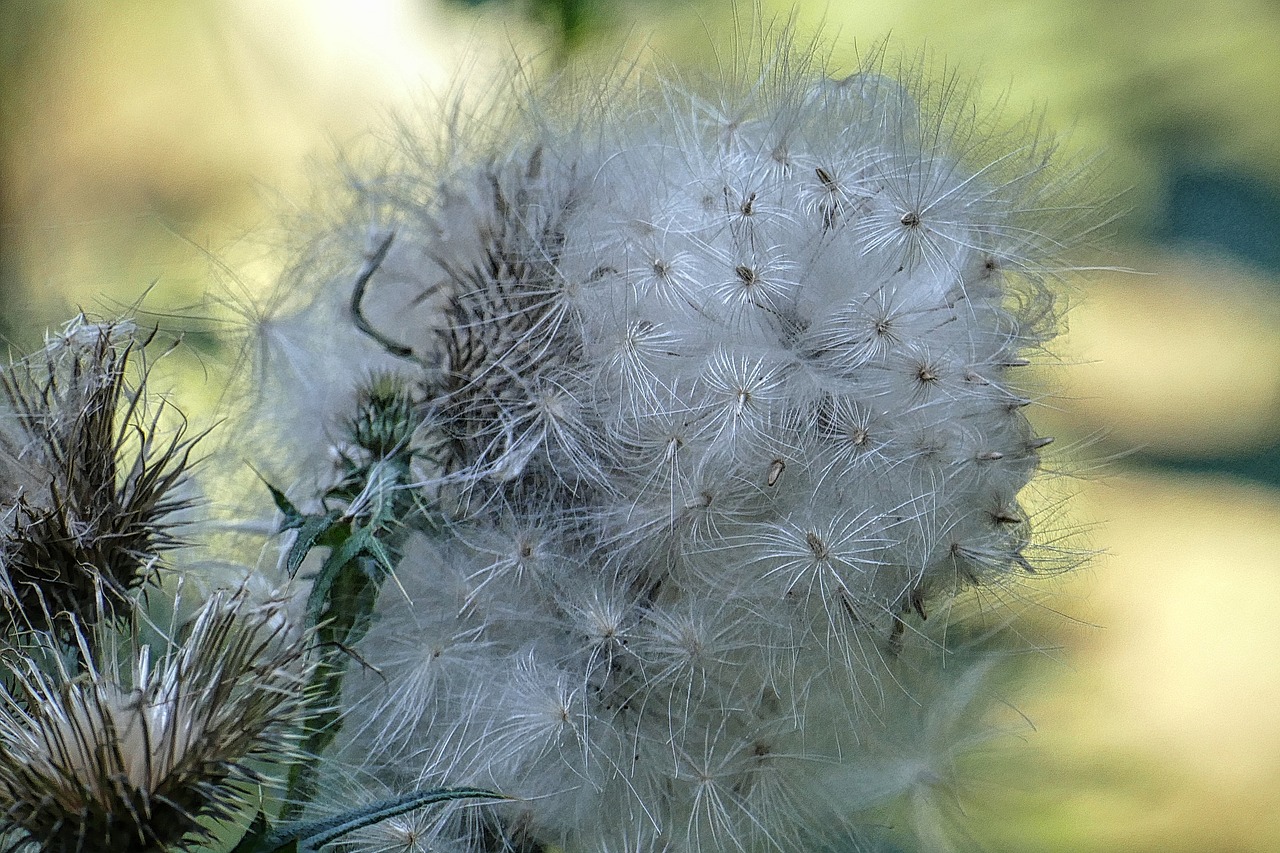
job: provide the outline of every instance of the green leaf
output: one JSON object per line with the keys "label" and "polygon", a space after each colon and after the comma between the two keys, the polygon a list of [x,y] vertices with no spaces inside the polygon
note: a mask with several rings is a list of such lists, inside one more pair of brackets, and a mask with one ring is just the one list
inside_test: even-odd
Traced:
{"label": "green leaf", "polygon": [[352,564],[355,557],[362,549],[365,530],[352,533],[349,525],[344,524],[334,531],[336,539],[331,545],[332,550],[313,580],[306,607],[309,624],[316,625],[322,624],[328,613],[333,611],[333,588],[338,582],[345,569]]}
{"label": "green leaf", "polygon": [[310,515],[301,517],[300,522],[297,526],[299,532],[287,555],[285,568],[289,577],[294,577],[309,552],[318,544],[330,544],[325,538],[339,523],[339,516],[335,511],[322,515]]}
{"label": "green leaf", "polygon": [[378,539],[371,535],[365,549],[366,553],[375,560],[383,575],[390,574],[394,569],[394,562],[390,553],[382,542]]}
{"label": "green leaf", "polygon": [[512,799],[503,795],[482,789],[464,787],[460,788],[443,788],[409,793],[402,796],[377,802],[324,820],[292,824],[270,834],[266,839],[262,848],[236,849],[233,853],[304,853],[316,853],[321,847],[357,830],[421,807],[441,802],[464,799]]}
{"label": "green leaf", "polygon": [[297,839],[282,844],[277,833],[272,832],[270,825],[264,812],[260,810],[255,817],[248,830],[230,853],[296,853],[297,847]]}
{"label": "green leaf", "polygon": [[249,467],[268,489],[275,505],[285,517],[285,523],[281,526],[283,530],[291,529],[300,525],[303,518],[302,514],[287,497],[284,492],[271,484],[258,470],[251,465]]}
{"label": "green leaf", "polygon": [[[319,710],[308,722],[302,745],[307,754],[317,757],[333,741],[342,722],[337,708],[346,664],[347,648],[359,640],[369,628],[382,578],[394,568],[390,551],[375,537],[375,526],[366,526],[353,530],[350,522],[340,522],[336,520],[320,537],[320,542],[333,548],[313,580],[306,607],[308,624],[315,626],[314,646],[319,652],[319,660],[309,687]],[[314,794],[318,771],[313,758],[291,767],[285,818],[295,817],[301,808],[294,804],[304,802]]]}

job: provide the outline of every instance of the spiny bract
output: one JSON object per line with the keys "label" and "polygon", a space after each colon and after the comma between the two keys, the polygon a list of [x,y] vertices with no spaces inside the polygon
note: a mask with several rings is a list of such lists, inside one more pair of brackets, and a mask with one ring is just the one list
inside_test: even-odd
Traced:
{"label": "spiny bract", "polygon": [[[412,398],[412,480],[367,486],[416,491],[398,536],[398,566],[359,654],[377,675],[348,678],[345,754],[393,785],[474,784],[529,799],[523,808],[459,812],[436,823],[432,843],[477,850],[557,844],[568,850],[795,849],[837,832],[859,833],[857,807],[923,786],[919,745],[887,736],[895,697],[943,667],[926,615],[968,587],[1003,585],[1068,558],[1034,546],[1020,497],[1048,440],[1032,432],[1014,376],[1057,330],[1052,281],[1085,210],[1063,203],[1046,144],[1029,134],[997,133],[976,119],[952,81],[931,88],[909,70],[892,80],[882,66],[836,80],[784,49],[750,83],[704,95],[671,81],[562,97],[533,94],[514,120],[454,132],[445,157],[408,138],[401,161],[357,185],[358,209],[373,213],[371,246],[314,306],[319,364],[330,365],[342,334],[319,324],[345,318],[357,357],[333,383],[355,388],[362,370],[393,368]],[[843,795],[831,780],[863,778],[840,767],[890,765],[894,748],[909,756],[878,783]]]}
{"label": "spiny bract", "polygon": [[163,641],[163,651],[105,633],[95,641],[78,621],[70,624],[74,645],[68,649],[52,632],[27,632],[0,651],[0,823],[12,835],[0,837],[6,851],[59,853],[187,851],[212,837],[214,820],[247,819],[247,807],[271,780],[267,777],[297,758],[297,729],[306,712],[305,688],[311,667],[303,659],[303,644],[284,617],[280,601],[256,606],[242,593],[217,592],[207,599],[183,631]]}
{"label": "spiny bract", "polygon": [[164,404],[149,412],[143,395],[130,383],[144,384],[148,370],[144,350],[155,334],[141,334],[131,322],[95,324],[82,315],[49,338],[43,354],[0,370],[0,638],[10,637],[14,632],[77,619],[87,623],[128,603],[131,592],[156,576],[163,552],[177,545],[172,515],[190,507],[182,488],[195,439],[187,436],[182,425],[166,436],[161,428]]}

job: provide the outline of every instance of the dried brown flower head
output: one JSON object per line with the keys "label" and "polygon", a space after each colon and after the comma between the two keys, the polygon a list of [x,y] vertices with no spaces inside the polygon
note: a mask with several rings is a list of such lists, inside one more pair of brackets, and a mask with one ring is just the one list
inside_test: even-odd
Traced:
{"label": "dried brown flower head", "polygon": [[167,407],[162,404],[148,411],[143,396],[147,370],[144,362],[136,388],[129,386],[130,362],[155,336],[138,334],[131,322],[92,324],[82,316],[51,339],[44,353],[0,371],[0,636],[7,636],[16,628],[45,626],[50,614],[69,614],[85,622],[99,613],[111,614],[124,595],[153,577],[160,552],[177,544],[165,518],[188,503],[174,492],[183,479],[195,438],[187,438],[182,426],[166,434],[159,422]]}
{"label": "dried brown flower head", "polygon": [[[255,787],[269,780],[263,775],[296,758],[298,732],[306,712],[305,687],[310,673],[304,657],[304,639],[291,629],[280,604],[252,605],[243,593],[215,593],[160,653],[135,641],[124,654],[96,652],[76,622],[76,647],[71,653],[48,631],[25,634],[2,656],[7,678],[0,682],[0,825],[10,824],[20,833],[11,850],[33,845],[48,853],[81,853],[110,850],[124,853],[181,849],[208,837],[209,822],[236,816],[256,801]],[[112,646],[100,639],[97,648]]]}

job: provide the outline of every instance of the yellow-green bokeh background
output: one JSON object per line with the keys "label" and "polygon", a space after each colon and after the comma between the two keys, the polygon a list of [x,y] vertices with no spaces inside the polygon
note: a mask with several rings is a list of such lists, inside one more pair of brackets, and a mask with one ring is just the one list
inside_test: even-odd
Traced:
{"label": "yellow-green bokeh background", "polygon": [[[823,26],[838,63],[854,66],[853,51],[890,35],[892,48],[912,55],[922,48],[982,80],[985,98],[1006,98],[1011,114],[1042,107],[1074,151],[1100,153],[1102,189],[1117,194],[1115,237],[1093,255],[1097,265],[1141,272],[1095,272],[1080,286],[1064,348],[1068,365],[1047,378],[1061,390],[1041,416],[1042,427],[1061,436],[1060,468],[1087,472],[1073,509],[1103,554],[1079,575],[1050,589],[1037,639],[1061,646],[1016,700],[1037,728],[973,817],[992,849],[1010,851],[1262,851],[1280,849],[1280,311],[1280,272],[1266,256],[1166,227],[1187,210],[1204,219],[1206,234],[1280,231],[1274,201],[1252,220],[1233,208],[1197,207],[1171,189],[1172,174],[1218,174],[1276,198],[1280,169],[1280,3],[1263,0],[988,0],[833,0],[829,4],[761,2],[763,16],[793,15],[801,33]],[[153,284],[143,307],[159,312],[195,305],[209,285],[250,290],[269,284],[278,264],[271,230],[283,213],[315,203],[310,165],[357,141],[386,114],[468,75],[482,86],[487,69],[515,53],[538,53],[545,67],[573,56],[550,25],[532,23],[513,9],[469,10],[422,0],[6,0],[0,13],[3,115],[0,328],[19,350],[37,344],[44,327],[78,308],[115,315]],[[578,39],[577,48],[647,42],[661,56],[692,62],[735,29],[730,3],[702,3],[692,11],[654,0],[640,7],[616,4],[610,19]],[[206,389],[194,358],[172,379],[197,411]]]}

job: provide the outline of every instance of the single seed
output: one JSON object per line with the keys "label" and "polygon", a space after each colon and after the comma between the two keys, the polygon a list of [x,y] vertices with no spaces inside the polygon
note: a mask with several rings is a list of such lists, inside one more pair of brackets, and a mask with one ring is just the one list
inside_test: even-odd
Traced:
{"label": "single seed", "polygon": [[921,223],[921,217],[915,212],[907,212],[902,216],[900,221],[903,226],[907,228],[913,228],[918,227]]}
{"label": "single seed", "polygon": [[821,167],[817,167],[815,170],[816,175],[825,188],[829,190],[833,190],[837,187],[835,180],[831,173]]}
{"label": "single seed", "polygon": [[1004,458],[1004,453],[997,451],[988,451],[977,454],[976,459],[983,461],[995,461]]}
{"label": "single seed", "polygon": [[843,608],[850,620],[853,624],[860,624],[860,620],[847,593],[842,592],[840,596],[840,602]]}
{"label": "single seed", "polygon": [[1029,450],[1037,450],[1051,444],[1055,441],[1055,438],[1051,436],[1045,436],[1029,440],[1026,445]]}
{"label": "single seed", "polygon": [[738,277],[746,286],[750,287],[758,282],[757,273],[752,268],[745,265],[738,265],[735,270]]}
{"label": "single seed", "polygon": [[780,458],[773,460],[769,468],[766,480],[766,485],[772,487],[776,485],[786,467],[784,461]]}
{"label": "single seed", "polygon": [[890,658],[895,658],[901,653],[903,645],[903,639],[906,627],[905,622],[898,616],[894,616],[894,621],[889,638],[887,651]]}
{"label": "single seed", "polygon": [[923,587],[917,586],[911,590],[910,599],[910,607],[919,615],[922,620],[927,620],[928,616],[925,606]]}
{"label": "single seed", "polygon": [[540,142],[535,147],[529,159],[526,174],[527,180],[537,180],[541,174],[544,150],[543,146]]}
{"label": "single seed", "polygon": [[809,549],[815,558],[821,561],[827,561],[831,556],[829,548],[825,542],[813,531],[806,532],[806,544]]}

